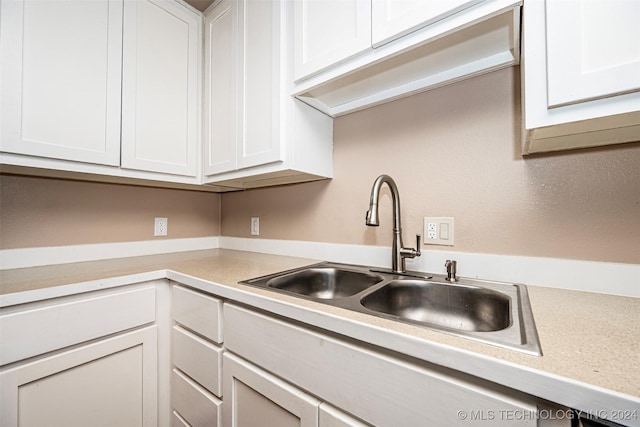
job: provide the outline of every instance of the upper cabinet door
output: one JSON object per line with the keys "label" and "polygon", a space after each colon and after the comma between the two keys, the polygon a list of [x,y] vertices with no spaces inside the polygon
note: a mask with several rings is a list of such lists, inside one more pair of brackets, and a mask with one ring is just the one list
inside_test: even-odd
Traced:
{"label": "upper cabinet door", "polygon": [[396,39],[427,25],[444,18],[481,1],[482,0],[372,0],[372,39],[373,47],[377,47]]}
{"label": "upper cabinet door", "polygon": [[611,0],[528,0],[523,10],[523,51],[522,72],[524,135],[523,154],[588,147],[637,141],[640,134],[640,29],[636,22],[640,12],[640,2]]}
{"label": "upper cabinet door", "polygon": [[120,103],[122,31],[122,16],[123,0],[57,1],[7,0],[0,3],[0,56],[2,79],[0,91],[0,149],[6,152],[109,165],[118,165],[120,160]]}
{"label": "upper cabinet door", "polygon": [[203,170],[205,175],[211,175],[223,172],[232,171],[237,168],[236,155],[239,135],[238,110],[238,72],[239,68],[238,59],[238,3],[233,0],[224,0],[205,16],[205,39],[204,128]]}
{"label": "upper cabinet door", "polygon": [[123,90],[122,121],[122,167],[141,170],[191,176],[196,176],[199,134],[199,63],[201,24],[198,16],[176,2],[168,0],[138,0],[125,2],[124,15]]}
{"label": "upper cabinet door", "polygon": [[640,16],[640,0],[611,0],[575,1],[546,1],[547,35],[546,39],[548,76],[548,106],[553,107],[602,98],[640,90],[640,27],[638,23]]}
{"label": "upper cabinet door", "polygon": [[239,109],[242,113],[242,132],[237,154],[237,168],[245,168],[284,160],[284,143],[281,139],[279,131],[281,96],[280,48],[281,10],[281,2],[257,0],[240,0],[240,45],[242,46],[241,67],[243,78],[240,87],[241,92]]}
{"label": "upper cabinet door", "polygon": [[295,0],[294,5],[294,80],[300,80],[339,62],[371,48],[371,0]]}

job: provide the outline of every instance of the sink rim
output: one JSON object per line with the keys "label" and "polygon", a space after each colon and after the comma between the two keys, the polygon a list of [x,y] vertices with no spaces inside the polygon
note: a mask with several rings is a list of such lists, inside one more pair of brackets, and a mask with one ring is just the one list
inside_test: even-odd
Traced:
{"label": "sink rim", "polygon": [[[461,277],[456,283],[446,281],[444,275],[410,271],[405,274],[400,274],[375,267],[324,261],[318,263],[240,281],[237,284],[251,286],[277,293],[316,302],[322,304],[342,308],[347,310],[429,330],[457,336],[535,356],[543,356],[526,286],[521,284],[466,278]],[[390,282],[396,280],[416,280],[416,279],[433,282],[442,285],[464,287],[474,287],[492,290],[505,294],[511,299],[511,324],[507,328],[497,331],[487,332],[467,331],[449,328],[439,325],[432,325],[378,312],[365,307],[360,303],[361,299],[385,286]],[[382,276],[384,280],[368,287],[361,291],[350,296],[329,299],[310,296],[273,287],[265,286],[266,282],[273,278],[309,269],[323,267],[333,267],[337,269],[361,272]]]}

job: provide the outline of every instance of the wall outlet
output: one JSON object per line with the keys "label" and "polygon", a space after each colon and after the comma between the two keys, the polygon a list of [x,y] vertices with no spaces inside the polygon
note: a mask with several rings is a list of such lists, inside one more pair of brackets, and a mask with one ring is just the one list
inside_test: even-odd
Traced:
{"label": "wall outlet", "polygon": [[260,235],[259,234],[259,217],[251,217],[251,235],[256,236]]}
{"label": "wall outlet", "polygon": [[168,218],[160,218],[156,217],[155,219],[154,226],[154,236],[167,236],[168,234]]}
{"label": "wall outlet", "polygon": [[452,246],[454,245],[454,217],[424,217],[424,244]]}

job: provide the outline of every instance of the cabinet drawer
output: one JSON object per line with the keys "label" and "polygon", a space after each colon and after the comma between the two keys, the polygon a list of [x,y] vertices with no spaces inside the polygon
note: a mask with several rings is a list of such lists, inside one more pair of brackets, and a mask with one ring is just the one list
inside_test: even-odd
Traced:
{"label": "cabinet drawer", "polygon": [[[244,357],[264,369],[373,425],[390,426],[455,425],[459,423],[459,411],[472,409],[497,414],[501,411],[518,411],[534,414],[537,406],[513,391],[458,372],[433,365],[415,363],[375,351],[369,347],[359,346],[357,342],[339,339],[243,308],[225,303],[226,349]],[[496,417],[493,424],[511,426],[536,425],[533,419],[503,420]]]}
{"label": "cabinet drawer", "polygon": [[172,406],[189,425],[195,427],[214,427],[220,425],[220,412],[222,401],[218,399],[185,375],[176,369],[174,369],[172,375],[172,382],[171,386],[172,394]]}
{"label": "cabinet drawer", "polygon": [[186,420],[178,413],[174,410],[173,412],[172,410],[171,421],[171,427],[190,427],[190,426]]}
{"label": "cabinet drawer", "polygon": [[222,349],[178,326],[174,326],[172,334],[172,352],[173,364],[196,381],[205,388],[219,397],[221,397],[221,389]]}
{"label": "cabinet drawer", "polygon": [[0,365],[13,362],[135,327],[155,321],[155,287],[146,288],[79,298],[70,298],[63,302],[46,305],[36,305],[31,308],[27,305],[25,309],[0,315],[0,333],[2,337],[0,348]]}
{"label": "cabinet drawer", "polygon": [[176,322],[189,329],[217,343],[222,343],[223,339],[222,330],[222,301],[218,299],[178,286],[174,286],[172,291],[173,295],[173,317]]}

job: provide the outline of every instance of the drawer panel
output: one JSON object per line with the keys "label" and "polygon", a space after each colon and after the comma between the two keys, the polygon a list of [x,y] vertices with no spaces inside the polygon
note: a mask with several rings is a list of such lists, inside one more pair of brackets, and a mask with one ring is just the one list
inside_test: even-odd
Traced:
{"label": "drawer panel", "polygon": [[0,348],[0,366],[20,360],[142,325],[155,321],[156,292],[154,286],[146,288],[70,299],[64,302],[31,308],[27,305],[24,310],[0,315],[0,333],[2,337]]}
{"label": "drawer panel", "polygon": [[[358,346],[357,342],[339,339],[241,307],[226,303],[224,308],[225,326],[225,348],[325,401],[373,425],[389,426],[454,425],[459,424],[458,411],[469,408],[495,414],[508,410],[535,413],[536,404],[522,399],[513,391],[452,370],[426,364],[417,364],[376,351],[370,347]],[[535,426],[535,419],[508,420],[497,417],[492,423],[508,426]]]}
{"label": "drawer panel", "polygon": [[178,326],[174,326],[172,333],[172,352],[173,364],[212,393],[222,398],[221,380],[222,360],[222,348],[216,346],[188,331]]}
{"label": "drawer panel", "polygon": [[171,426],[174,427],[191,427],[188,423],[178,412],[174,410],[173,412],[172,410],[171,421]]}
{"label": "drawer panel", "polygon": [[217,343],[223,343],[222,326],[222,300],[178,286],[173,286],[173,317],[176,322],[189,329]]}
{"label": "drawer panel", "polygon": [[221,408],[222,401],[218,399],[185,375],[175,368],[172,373],[172,386],[171,388],[173,409],[191,426],[196,427],[213,427],[220,426]]}

